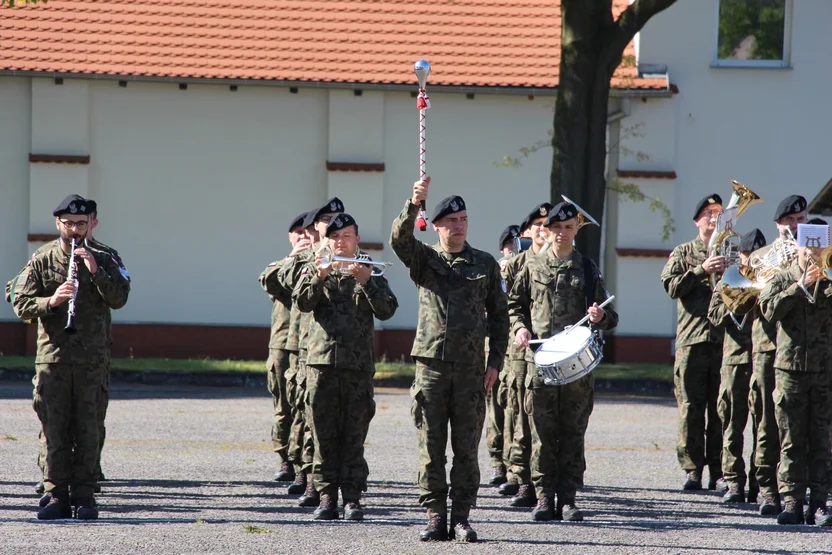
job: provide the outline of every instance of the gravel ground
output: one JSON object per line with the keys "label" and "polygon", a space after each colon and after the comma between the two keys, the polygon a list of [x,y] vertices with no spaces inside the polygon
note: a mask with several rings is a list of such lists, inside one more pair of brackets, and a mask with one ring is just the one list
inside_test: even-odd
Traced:
{"label": "gravel ground", "polygon": [[[376,390],[377,414],[371,426],[365,453],[371,470],[365,522],[313,522],[310,509],[297,507],[295,498],[285,494],[286,485],[271,481],[276,463],[268,441],[271,401],[265,392],[241,388],[113,386],[103,467],[108,478],[98,499],[102,515],[97,522],[60,521],[48,523],[36,520],[37,442],[38,423],[31,407],[31,385],[5,382],[0,391],[0,553],[182,553],[361,553],[431,554],[436,553],[686,553],[832,553],[832,530],[803,526],[778,526],[772,518],[758,516],[755,505],[724,506],[715,492],[682,493],[683,474],[678,467],[674,453],[676,412],[673,399],[598,395],[587,436],[587,487],[579,494],[578,503],[585,513],[584,523],[533,523],[527,509],[511,508],[495,488],[483,485],[471,521],[481,540],[477,545],[420,543],[417,535],[425,523],[424,512],[418,505],[416,439],[409,413],[410,400],[406,390]],[[491,472],[483,440],[479,454],[484,483]]]}

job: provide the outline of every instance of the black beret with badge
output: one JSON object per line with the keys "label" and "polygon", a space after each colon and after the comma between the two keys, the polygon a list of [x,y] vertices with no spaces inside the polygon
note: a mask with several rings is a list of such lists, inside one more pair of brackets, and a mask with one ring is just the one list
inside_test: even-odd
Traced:
{"label": "black beret with badge", "polygon": [[59,216],[64,214],[83,215],[89,215],[92,211],[88,201],[79,195],[73,194],[68,196],[57,206],[53,212],[53,216]]}
{"label": "black beret with badge", "polygon": [[503,248],[506,242],[511,241],[515,238],[520,237],[520,231],[519,226],[515,225],[509,225],[501,234],[498,248],[501,249]]}
{"label": "black beret with badge", "polygon": [[552,204],[548,202],[544,202],[535,207],[535,209],[531,211],[521,223],[519,227],[521,234],[532,225],[530,223],[537,219],[547,217],[553,208]]}
{"label": "black beret with badge", "polygon": [[465,201],[459,195],[452,195],[439,202],[436,206],[431,217],[431,221],[436,222],[449,215],[459,212],[465,211],[466,209]]}
{"label": "black beret with badge", "polygon": [[290,232],[297,227],[305,228],[304,223],[310,212],[305,212],[300,214],[293,219],[290,224],[288,231]]}
{"label": "black beret with badge", "polygon": [[766,246],[767,242],[763,233],[757,228],[756,228],[742,235],[739,245],[739,250],[742,252],[752,252]]}
{"label": "black beret with badge", "polygon": [[357,222],[352,216],[346,213],[340,213],[331,220],[327,226],[325,236],[328,237],[333,233],[350,226],[356,226],[356,232],[357,230]]}
{"label": "black beret with badge", "polygon": [[693,219],[694,221],[698,219],[700,214],[706,207],[717,204],[722,206],[722,199],[718,194],[714,193],[703,198],[696,204]]}
{"label": "black beret with badge", "polygon": [[313,210],[308,213],[304,223],[304,227],[308,227],[317,221],[322,214],[331,213],[342,213],[346,211],[343,202],[337,197],[333,197],[326,202],[323,206],[316,210]]}
{"label": "black beret with badge", "polygon": [[782,200],[775,211],[774,222],[784,217],[802,212],[807,209],[807,201],[803,196],[797,195],[791,195]]}
{"label": "black beret with badge", "polygon": [[813,218],[807,222],[808,224],[819,225],[829,225],[827,221],[821,218]]}
{"label": "black beret with badge", "polygon": [[560,202],[549,210],[549,215],[543,225],[547,227],[553,223],[567,221],[574,218],[577,218],[578,214],[578,210],[573,204],[566,202]]}

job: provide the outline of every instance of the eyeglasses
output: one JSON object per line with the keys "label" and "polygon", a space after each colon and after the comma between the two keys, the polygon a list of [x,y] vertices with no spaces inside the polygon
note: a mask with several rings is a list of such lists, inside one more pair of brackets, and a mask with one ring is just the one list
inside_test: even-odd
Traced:
{"label": "eyeglasses", "polygon": [[75,229],[82,230],[86,229],[88,225],[88,221],[78,221],[76,222],[64,220],[60,220],[61,224],[65,226],[66,228],[71,229]]}

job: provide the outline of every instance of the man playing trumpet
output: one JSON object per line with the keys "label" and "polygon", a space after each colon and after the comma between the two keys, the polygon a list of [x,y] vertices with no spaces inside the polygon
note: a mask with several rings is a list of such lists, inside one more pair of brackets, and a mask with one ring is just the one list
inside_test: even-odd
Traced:
{"label": "man playing trumpet", "polygon": [[677,300],[677,322],[674,386],[679,412],[677,444],[677,456],[680,466],[688,474],[683,490],[698,490],[702,488],[702,474],[705,464],[709,467],[709,489],[716,489],[721,477],[722,428],[717,409],[724,330],[713,325],[708,319],[708,309],[712,294],[710,275],[723,273],[726,268],[725,256],[709,256],[707,245],[716,228],[717,217],[722,210],[722,201],[719,195],[712,194],[699,201],[695,208],[693,218],[699,233],[693,241],[675,247],[661,274],[661,281],[669,297]]}
{"label": "man playing trumpet", "polygon": [[[383,320],[391,319],[399,305],[384,276],[371,276],[372,266],[362,262],[323,261],[324,253],[319,253],[314,261],[304,265],[292,296],[301,312],[312,313],[307,348],[307,373],[308,413],[312,419],[311,429],[315,447],[313,473],[313,480],[320,497],[320,504],[315,513],[315,519],[326,520],[338,519],[337,500],[340,489],[344,508],[344,518],[348,520],[363,520],[360,494],[367,489],[368,470],[363,446],[375,408],[372,379],[375,372],[374,359],[374,317]],[[352,258],[358,254],[358,224],[349,214],[341,213],[332,218],[324,232],[332,252],[337,257]]]}
{"label": "man playing trumpet", "polygon": [[[828,282],[828,274],[822,274],[817,263],[821,249],[813,246],[799,246],[797,260],[786,270],[775,276],[761,292],[759,300],[763,317],[777,324],[774,403],[780,441],[780,461],[778,465],[778,485],[783,498],[783,510],[777,518],[779,524],[798,524],[807,523],[822,526],[832,525],[832,515],[826,504],[829,491],[828,468],[830,460],[830,431],[832,427],[832,370],[830,366],[832,351],[829,335],[832,324],[832,285]],[[804,515],[803,507],[807,486],[810,492],[808,512]],[[812,303],[805,292],[815,290],[817,294]],[[825,233],[828,238],[828,227],[824,225]],[[819,280],[827,280],[818,287]]]}
{"label": "man playing trumpet", "polygon": [[[618,316],[611,304],[604,308],[597,306],[607,298],[603,280],[594,261],[584,257],[573,248],[573,240],[578,230],[579,212],[575,205],[563,201],[552,208],[544,224],[549,230],[550,248],[536,256],[529,256],[515,281],[508,300],[509,314],[516,345],[527,348],[533,336],[549,337],[574,324],[588,313],[591,323],[604,330],[614,329],[618,322]],[[531,478],[536,489],[537,505],[532,512],[533,520],[553,520],[582,521],[584,516],[576,504],[576,491],[582,487],[585,468],[584,440],[589,418],[594,406],[594,377],[592,373],[568,384],[556,386],[545,385],[529,365],[526,375],[524,407],[529,417],[532,441],[531,448]],[[526,361],[534,362],[532,350],[528,348]]]}

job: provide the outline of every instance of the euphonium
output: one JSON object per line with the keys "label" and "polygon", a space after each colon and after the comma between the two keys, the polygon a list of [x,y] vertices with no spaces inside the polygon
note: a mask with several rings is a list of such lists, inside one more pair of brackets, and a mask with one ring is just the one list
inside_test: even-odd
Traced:
{"label": "euphonium", "polygon": [[[736,266],[740,265],[739,252],[740,235],[735,232],[732,227],[726,227],[721,213],[717,218],[717,225],[708,245],[710,257],[717,256],[725,257],[728,266]],[[735,180],[730,180],[734,191],[726,209],[737,208],[736,219],[740,217],[750,206],[759,202],[763,202],[761,197],[755,193],[751,189]],[[715,274],[711,274],[711,286],[715,289],[719,278]]]}

